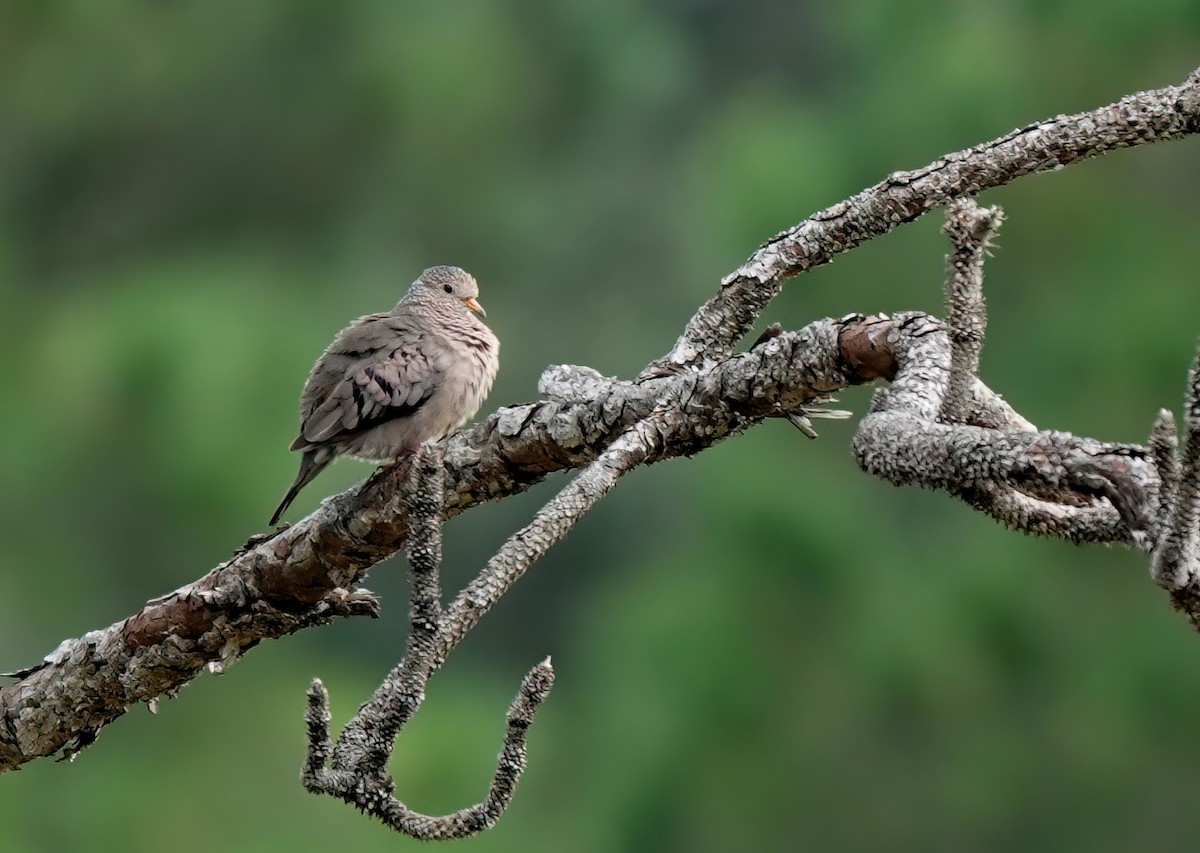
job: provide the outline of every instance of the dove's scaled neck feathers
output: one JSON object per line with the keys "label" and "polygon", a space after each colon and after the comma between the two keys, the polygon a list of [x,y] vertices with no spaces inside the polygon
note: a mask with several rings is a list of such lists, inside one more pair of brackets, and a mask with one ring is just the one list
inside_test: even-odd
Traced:
{"label": "dove's scaled neck feathers", "polygon": [[[486,375],[485,397],[493,381],[498,367],[499,342],[490,329],[479,317],[484,312],[477,299],[479,291],[475,278],[457,267],[433,267],[422,273],[392,310],[392,316],[421,324],[433,336],[444,338],[452,349],[466,348],[481,363],[480,367]],[[464,421],[477,412],[477,406],[465,416]]]}

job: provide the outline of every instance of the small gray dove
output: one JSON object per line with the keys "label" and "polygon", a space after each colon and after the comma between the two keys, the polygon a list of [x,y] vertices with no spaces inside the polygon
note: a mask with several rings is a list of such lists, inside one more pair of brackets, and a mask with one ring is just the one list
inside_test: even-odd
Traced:
{"label": "small gray dove", "polygon": [[361,316],[340,332],[317,361],[306,382],[300,403],[300,433],[289,449],[304,452],[297,477],[268,523],[274,525],[302,488],[340,454],[374,462],[392,462],[416,450],[423,443],[445,437],[473,417],[488,394],[498,370],[499,343],[492,331],[471,312],[486,315],[477,300],[479,286],[473,277],[456,266],[436,266],[425,270],[391,312]]}

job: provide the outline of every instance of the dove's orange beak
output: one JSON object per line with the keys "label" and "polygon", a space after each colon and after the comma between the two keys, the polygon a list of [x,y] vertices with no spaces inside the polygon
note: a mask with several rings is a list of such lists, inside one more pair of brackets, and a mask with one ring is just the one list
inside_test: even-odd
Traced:
{"label": "dove's orange beak", "polygon": [[464,302],[469,309],[486,318],[486,312],[475,298],[471,297],[464,300]]}

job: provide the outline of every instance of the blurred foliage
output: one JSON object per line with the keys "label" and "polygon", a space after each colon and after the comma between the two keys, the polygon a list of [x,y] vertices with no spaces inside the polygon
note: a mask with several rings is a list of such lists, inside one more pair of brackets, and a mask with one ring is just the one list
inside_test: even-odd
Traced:
{"label": "blurred foliage", "polygon": [[[1194,2],[719,3],[712,0],[468,3],[9,0],[0,9],[0,530],[4,543],[0,665],[15,668],[199,575],[262,526],[293,473],[294,402],[312,359],[348,318],[390,306],[423,266],[451,262],[475,272],[505,359],[489,407],[531,398],[544,365],[571,361],[626,375],[667,349],[691,311],[766,236],[886,175],[1050,114],[1094,107],[1134,90],[1178,82],[1197,64],[1200,12]],[[465,850],[565,850],[1193,850],[1200,750],[1187,723],[1200,713],[1197,640],[1145,576],[1145,559],[1126,552],[1031,540],[1005,531],[943,495],[897,490],[858,473],[846,450],[852,424],[827,424],[815,444],[778,422],[698,456],[636,473],[523,581],[452,659],[396,753],[398,793],[418,809],[448,812],[482,796],[501,737],[503,712],[527,666],[552,652],[560,680],[533,733],[531,766],[508,816]],[[303,691],[312,675],[325,677],[343,722],[399,654],[405,629],[402,565],[388,563],[370,581],[387,599],[382,621],[339,624],[258,648],[222,679],[201,678],[152,718],[135,708],[71,767],[40,761],[0,780],[5,851],[412,849],[345,806],[301,791]],[[1117,154],[986,194],[1010,214],[987,278],[992,320],[983,376],[1036,423],[1116,440],[1142,440],[1158,406],[1177,406],[1200,321],[1200,151],[1192,140]],[[939,308],[944,242],[932,216],[794,282],[763,319],[793,327],[840,312]],[[447,581],[461,581],[560,484],[561,477],[528,495],[474,511],[447,526]],[[343,461],[304,493],[292,518],[370,470]],[[867,390],[842,397],[862,412]]]}

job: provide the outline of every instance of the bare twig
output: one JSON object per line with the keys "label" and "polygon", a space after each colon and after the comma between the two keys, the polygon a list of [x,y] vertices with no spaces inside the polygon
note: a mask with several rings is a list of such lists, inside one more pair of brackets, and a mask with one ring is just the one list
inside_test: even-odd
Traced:
{"label": "bare twig", "polygon": [[1158,414],[1153,425],[1149,442],[1151,457],[1159,474],[1160,484],[1159,504],[1156,522],[1156,535],[1158,544],[1152,555],[1151,577],[1167,590],[1177,586],[1180,580],[1177,572],[1184,562],[1182,535],[1186,535],[1186,529],[1180,530],[1176,524],[1176,507],[1181,475],[1176,424],[1173,415],[1163,408]]}
{"label": "bare twig", "polygon": [[345,728],[339,739],[334,755],[334,767],[364,774],[379,774],[385,768],[396,735],[417,711],[423,701],[425,686],[434,668],[432,660],[441,627],[440,574],[441,552],[442,500],[444,477],[443,460],[440,444],[423,447],[413,465],[413,486],[405,504],[410,522],[408,544],[410,599],[410,630],[403,658]]}
{"label": "bare twig", "polygon": [[[939,420],[949,424],[964,424],[992,429],[1034,432],[1032,423],[1015,423],[1007,414],[998,420],[990,409],[977,409],[976,387],[983,387],[978,374],[987,321],[983,284],[983,266],[996,231],[1004,218],[999,207],[982,208],[972,199],[957,199],[947,207],[945,231],[952,241],[952,250],[947,257],[947,322],[950,338],[950,368]],[[990,482],[958,490],[959,496],[970,505],[1019,530],[1076,541],[1112,541],[1116,535],[1110,510],[1093,502],[1080,506],[1060,500],[1045,500],[1008,483]]]}
{"label": "bare twig", "polygon": [[554,672],[548,657],[532,669],[523,680],[516,698],[508,711],[505,739],[487,797],[476,805],[445,816],[428,816],[410,809],[392,795],[393,782],[389,777],[324,768],[330,752],[329,726],[330,716],[328,693],[318,678],[309,689],[305,718],[309,740],[309,755],[302,773],[302,781],[310,791],[339,797],[399,832],[422,840],[447,840],[467,837],[493,826],[509,805],[520,777],[527,764],[526,738],[537,708],[548,695],[553,684]]}
{"label": "bare twig", "polygon": [[1000,207],[982,208],[972,199],[956,199],[947,209],[945,231],[952,241],[953,249],[947,256],[947,309],[946,322],[949,329],[951,345],[951,360],[949,381],[942,404],[941,419],[947,422],[972,423],[971,391],[978,376],[981,352],[986,330],[986,304],[983,293],[983,267],[986,253],[996,232],[1004,218]]}

